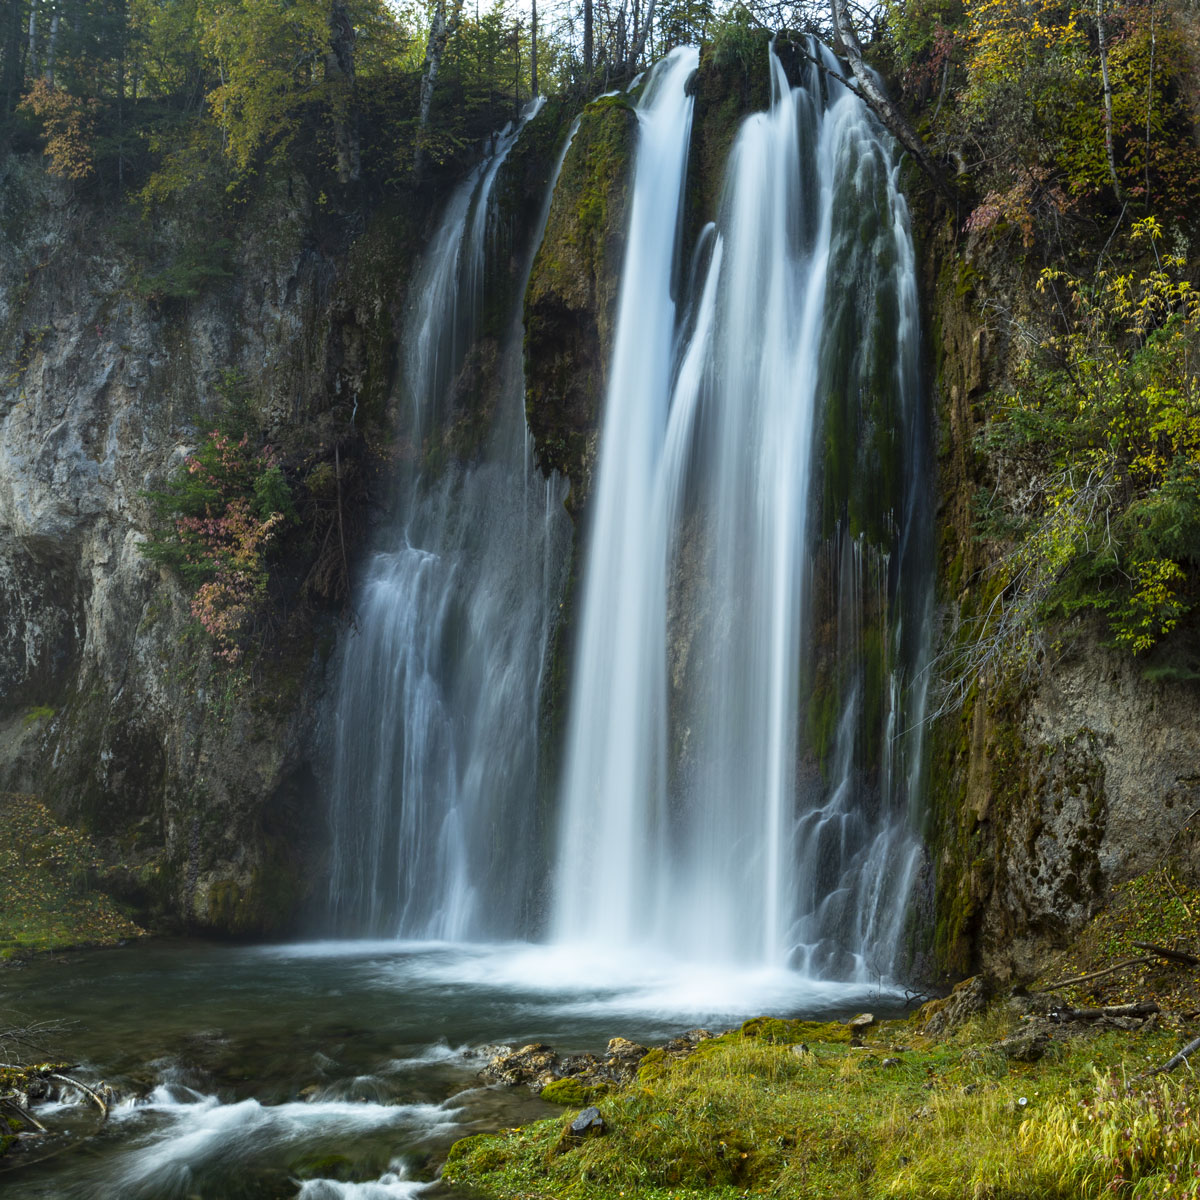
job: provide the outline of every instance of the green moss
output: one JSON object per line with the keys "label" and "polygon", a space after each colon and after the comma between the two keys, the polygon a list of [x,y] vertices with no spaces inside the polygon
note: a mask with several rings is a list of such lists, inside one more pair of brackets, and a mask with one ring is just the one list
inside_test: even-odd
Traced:
{"label": "green moss", "polygon": [[546,1085],[541,1092],[541,1098],[549,1102],[566,1106],[582,1107],[592,1103],[610,1089],[604,1085],[586,1085],[576,1079],[564,1078]]}
{"label": "green moss", "polygon": [[542,469],[562,472],[572,483],[572,504],[577,506],[586,483],[590,443],[595,435],[608,348],[606,340],[614,321],[625,229],[629,179],[636,139],[637,118],[623,97],[611,97],[587,106],[563,163],[543,240],[533,263],[525,299],[525,355],[527,367],[527,418]]}
{"label": "green moss", "polygon": [[802,1042],[847,1043],[851,1040],[851,1032],[848,1026],[835,1022],[819,1022],[760,1017],[745,1022],[740,1029],[744,1038],[755,1038],[769,1044],[794,1045]]}
{"label": "green moss", "polygon": [[109,898],[92,887],[96,873],[105,866],[92,842],[78,831],[61,826],[45,806],[32,795],[0,794],[0,824],[6,835],[0,842],[0,950],[8,957],[18,957],[23,953],[88,945],[110,945],[143,933]]}

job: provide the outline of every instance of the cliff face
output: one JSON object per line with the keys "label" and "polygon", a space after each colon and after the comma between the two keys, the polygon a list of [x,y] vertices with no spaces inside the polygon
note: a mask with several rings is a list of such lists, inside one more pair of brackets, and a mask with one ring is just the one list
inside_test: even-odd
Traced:
{"label": "cliff face", "polygon": [[[954,705],[934,722],[928,834],[936,881],[936,959],[951,976],[982,968],[1003,977],[1033,974],[1048,951],[1063,946],[1103,904],[1114,886],[1160,865],[1200,801],[1200,691],[1193,682],[1149,680],[1142,663],[1127,652],[1108,649],[1095,623],[1070,625],[1028,678],[1013,680],[1003,657],[972,681],[961,706]],[[942,216],[925,225],[925,290],[938,396],[939,494],[939,588],[943,651],[996,596],[985,570],[1005,548],[977,526],[979,493],[1019,489],[1023,481],[978,440],[991,390],[999,385],[1023,349],[1015,332],[1033,306],[1036,270],[980,239],[957,235],[953,221]]]}
{"label": "cliff face", "polygon": [[[400,263],[394,238],[375,229],[354,240],[321,231],[303,178],[282,178],[264,186],[238,231],[227,280],[191,299],[158,302],[137,284],[147,261],[121,243],[121,216],[75,200],[35,162],[9,155],[0,168],[0,353],[5,367],[0,382],[0,789],[38,791],[60,818],[93,832],[115,867],[104,882],[147,917],[239,932],[279,931],[301,907],[321,827],[307,753],[322,676],[322,605],[303,605],[297,586],[272,615],[278,633],[248,671],[219,666],[193,621],[179,580],[140,553],[153,519],[146,490],[161,487],[215,418],[222,381],[235,371],[295,479],[337,441],[352,445],[351,414],[382,413],[391,369],[391,325]],[[351,452],[344,477],[361,472]]]}

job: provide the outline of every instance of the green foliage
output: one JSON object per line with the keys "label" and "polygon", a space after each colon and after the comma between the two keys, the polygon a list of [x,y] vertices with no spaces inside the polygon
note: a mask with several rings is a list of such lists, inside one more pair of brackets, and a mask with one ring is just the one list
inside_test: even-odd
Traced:
{"label": "green foliage", "polygon": [[[888,8],[888,56],[899,70],[905,94],[918,107],[931,140],[965,170],[963,182],[976,198],[966,228],[1016,232],[1024,246],[1059,235],[1064,216],[1090,216],[1092,209],[1130,201],[1146,212],[1189,221],[1200,180],[1200,155],[1191,132],[1197,116],[1195,87],[1187,87],[1196,50],[1195,33],[1181,8],[1149,0],[1104,0],[1103,4],[1054,0],[892,0]],[[1103,83],[1105,67],[1109,84],[1107,106]]]}
{"label": "green foliage", "polygon": [[713,53],[713,62],[718,69],[735,67],[744,72],[756,67],[762,60],[767,33],[758,23],[748,8],[743,3],[734,5],[719,18],[712,35]]}
{"label": "green foliage", "polygon": [[1067,617],[1089,610],[1104,614],[1114,644],[1137,654],[1151,649],[1193,607],[1200,582],[1200,296],[1185,278],[1182,257],[1157,253],[1161,230],[1150,217],[1135,226],[1135,234],[1155,253],[1154,265],[1140,274],[1103,272],[1087,282],[1057,269],[1044,270],[1039,285],[1063,315],[1059,330],[1042,338],[1041,353],[1026,360],[983,435],[985,447],[1035,480],[1035,495],[1022,497],[1023,512],[1009,511],[1009,527],[1018,529],[1016,550],[1005,566],[1005,582],[1035,596],[1041,615]]}
{"label": "green foliage", "polygon": [[173,261],[160,270],[138,276],[133,287],[137,294],[156,301],[194,299],[203,293],[206,288],[232,274],[228,260],[234,244],[228,237],[218,237],[202,242],[185,242],[179,248]]}

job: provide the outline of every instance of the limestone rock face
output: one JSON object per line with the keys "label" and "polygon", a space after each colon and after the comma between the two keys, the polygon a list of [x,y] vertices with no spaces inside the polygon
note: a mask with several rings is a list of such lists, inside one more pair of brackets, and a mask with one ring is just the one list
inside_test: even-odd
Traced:
{"label": "limestone rock face", "polygon": [[153,921],[251,933],[280,932],[302,903],[318,829],[308,755],[321,672],[315,630],[282,639],[286,651],[267,656],[253,677],[223,672],[194,633],[188,597],[176,579],[140,553],[153,517],[146,491],[160,486],[199,441],[216,412],[223,372],[238,371],[276,445],[318,445],[344,425],[355,402],[367,403],[371,369],[390,358],[392,280],[355,277],[348,239],[328,254],[315,248],[308,190],[300,177],[265,182],[234,240],[229,277],[191,299],[157,300],[137,283],[148,261],[123,245],[111,214],[75,198],[34,161],[10,154],[0,165],[0,627],[0,789],[37,791],[62,819],[92,831],[118,868],[106,883]]}

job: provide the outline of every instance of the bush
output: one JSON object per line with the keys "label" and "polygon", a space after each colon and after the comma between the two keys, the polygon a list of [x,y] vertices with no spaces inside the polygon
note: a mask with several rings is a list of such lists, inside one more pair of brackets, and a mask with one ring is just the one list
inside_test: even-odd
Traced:
{"label": "bush", "polygon": [[289,486],[270,445],[256,445],[247,429],[236,433],[237,417],[231,415],[224,428],[213,429],[161,492],[149,493],[161,525],[142,548],[147,557],[176,571],[194,590],[190,611],[217,644],[217,656],[233,664],[242,658],[241,640],[265,604],[269,579],[268,559],[285,524],[296,519]]}

